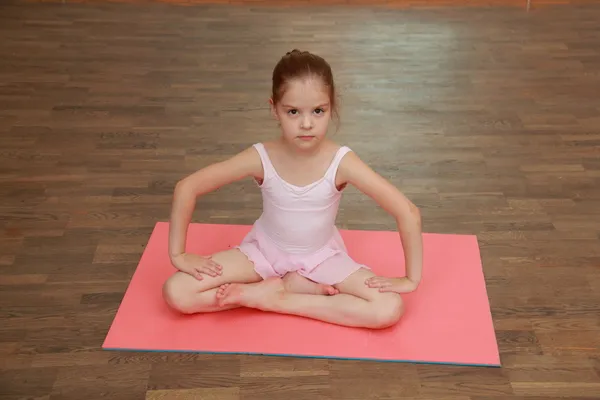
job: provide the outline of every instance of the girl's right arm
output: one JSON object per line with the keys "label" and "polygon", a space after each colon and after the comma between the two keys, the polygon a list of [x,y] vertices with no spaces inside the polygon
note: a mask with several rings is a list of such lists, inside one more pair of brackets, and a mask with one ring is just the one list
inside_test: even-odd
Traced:
{"label": "girl's right arm", "polygon": [[169,242],[169,254],[172,262],[177,267],[177,259],[184,255],[188,228],[198,197],[215,190],[223,186],[250,176],[257,178],[262,178],[263,172],[261,160],[256,150],[251,147],[226,160],[210,165],[186,177],[178,182],[175,187],[170,219]]}

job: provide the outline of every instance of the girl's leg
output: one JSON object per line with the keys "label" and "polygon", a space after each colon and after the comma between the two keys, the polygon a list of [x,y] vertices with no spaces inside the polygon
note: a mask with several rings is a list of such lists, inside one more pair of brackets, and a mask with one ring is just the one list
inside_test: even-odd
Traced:
{"label": "girl's leg", "polygon": [[163,296],[168,305],[175,310],[186,314],[221,311],[238,307],[234,305],[219,305],[216,296],[217,288],[226,283],[247,283],[258,282],[262,280],[261,276],[256,273],[253,263],[238,248],[215,253],[211,258],[223,267],[221,275],[214,277],[203,275],[204,279],[199,280],[186,273],[178,271],[167,280],[163,287]]}
{"label": "girl's leg", "polygon": [[321,295],[334,295],[339,293],[338,289],[331,285],[317,283],[304,277],[296,272],[289,272],[283,278],[284,287],[286,291],[297,293]]}
{"label": "girl's leg", "polygon": [[[214,254],[211,258],[224,267],[221,276],[214,277],[203,275],[204,280],[198,280],[189,274],[178,271],[167,280],[163,287],[163,296],[168,305],[175,310],[186,314],[221,311],[239,307],[235,305],[219,305],[216,298],[217,288],[226,283],[237,283],[242,284],[259,282],[263,278],[254,270],[254,265],[239,249],[233,249]],[[332,295],[338,293],[337,289],[330,285],[317,284],[295,273],[289,273],[283,279],[286,290],[293,292],[326,295]]]}
{"label": "girl's leg", "polygon": [[248,285],[226,284],[219,289],[217,295],[221,306],[244,306],[272,312],[302,316],[340,325],[355,327],[378,328],[385,328],[395,324],[403,314],[403,303],[399,294],[389,292],[383,293],[374,288],[370,288],[365,285],[365,280],[374,275],[371,271],[362,268],[352,274],[345,281],[335,286],[341,293],[334,296],[327,296],[293,293],[286,291],[282,280],[278,278],[271,278],[259,283]]}

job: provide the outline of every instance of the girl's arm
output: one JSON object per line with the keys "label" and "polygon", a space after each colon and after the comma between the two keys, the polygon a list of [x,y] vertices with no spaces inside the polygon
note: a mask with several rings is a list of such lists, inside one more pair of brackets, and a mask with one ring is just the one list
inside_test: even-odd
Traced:
{"label": "girl's arm", "polygon": [[421,225],[421,216],[419,210],[410,200],[388,181],[374,171],[367,165],[353,152],[349,152],[343,159],[338,170],[338,183],[349,183],[353,185],[359,190],[373,199],[385,210],[395,218],[403,246],[404,251],[407,277],[415,289],[421,281],[423,262],[423,251]]}
{"label": "girl's arm", "polygon": [[263,172],[261,160],[256,150],[251,147],[224,161],[210,165],[186,177],[178,182],[175,187],[170,219],[169,242],[169,253],[171,260],[185,253],[186,240],[188,228],[196,203],[197,197],[215,190],[225,185],[250,176],[257,178],[262,178]]}

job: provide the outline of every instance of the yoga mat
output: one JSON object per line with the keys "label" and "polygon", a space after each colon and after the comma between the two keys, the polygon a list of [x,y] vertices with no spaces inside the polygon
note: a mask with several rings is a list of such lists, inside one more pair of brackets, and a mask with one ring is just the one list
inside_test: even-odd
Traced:
{"label": "yoga mat", "polygon": [[[247,354],[369,360],[403,362],[455,364],[475,366],[500,366],[499,353],[489,306],[476,236],[424,233],[424,269],[422,283],[416,292],[403,295],[406,311],[400,322],[393,327],[381,330],[344,327],[301,317],[264,312],[245,308],[207,314],[181,315],[171,310],[162,300],[161,285],[175,270],[168,258],[168,222],[158,222],[154,229],[103,344],[103,348],[109,350],[159,351]],[[403,251],[398,233],[394,231],[340,230],[351,256],[359,262],[369,265],[377,274],[391,276],[404,275]],[[188,251],[207,255],[237,245],[252,227],[244,225],[193,224],[188,229]]]}

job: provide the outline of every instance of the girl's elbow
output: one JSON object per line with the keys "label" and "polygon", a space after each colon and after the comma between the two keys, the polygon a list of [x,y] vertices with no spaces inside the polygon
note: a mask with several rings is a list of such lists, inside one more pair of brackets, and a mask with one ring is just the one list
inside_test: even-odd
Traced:
{"label": "girl's elbow", "polygon": [[412,217],[417,218],[420,222],[421,216],[420,209],[413,203],[411,202],[409,202],[409,212]]}
{"label": "girl's elbow", "polygon": [[174,189],[173,194],[174,198],[179,199],[195,198],[196,194],[193,187],[193,183],[188,177],[180,180],[176,183]]}
{"label": "girl's elbow", "polygon": [[421,229],[421,212],[417,206],[411,203],[410,208],[410,214],[414,220],[416,225]]}
{"label": "girl's elbow", "polygon": [[396,218],[396,220],[404,225],[409,224],[421,228],[421,212],[417,206],[412,203],[413,202],[408,201],[402,206],[395,209],[392,213]]}
{"label": "girl's elbow", "polygon": [[173,193],[175,197],[181,196],[181,194],[185,193],[187,189],[187,183],[186,178],[183,178],[176,182],[175,186],[174,187]]}
{"label": "girl's elbow", "polygon": [[420,229],[422,225],[422,221],[420,209],[412,202],[408,201],[407,207],[403,207],[403,212],[400,213],[400,219],[406,221],[410,221],[411,224],[416,225]]}

